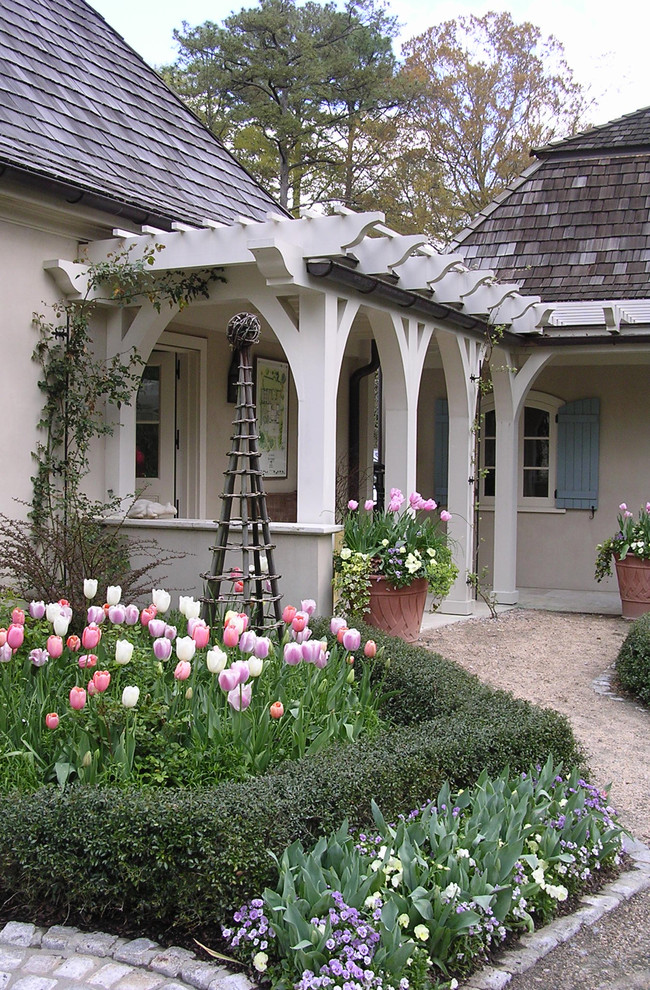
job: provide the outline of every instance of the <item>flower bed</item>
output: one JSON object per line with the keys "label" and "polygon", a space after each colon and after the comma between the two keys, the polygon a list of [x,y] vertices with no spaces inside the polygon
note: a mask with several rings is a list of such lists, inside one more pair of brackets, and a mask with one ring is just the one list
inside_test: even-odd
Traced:
{"label": "flower bed", "polygon": [[[12,908],[35,918],[45,902],[59,916],[84,926],[109,927],[162,937],[186,937],[194,932],[208,932],[229,918],[235,906],[276,881],[271,852],[278,856],[298,837],[307,847],[348,819],[362,828],[370,823],[373,798],[392,819],[406,808],[419,807],[447,781],[454,787],[467,787],[485,770],[495,776],[508,764],[516,771],[551,755],[571,766],[582,759],[566,719],[484,686],[455,665],[423,650],[377,634],[378,653],[384,661],[365,657],[360,647],[363,634],[340,645],[354,647],[354,665],[345,663],[345,690],[360,690],[363,683],[378,700],[364,734],[334,742],[261,775],[228,780],[211,787],[201,786],[193,776],[185,788],[158,787],[152,774],[144,786],[92,786],[69,774],[67,787],[44,787],[31,793],[0,795],[4,842],[0,848],[0,903],[11,898]],[[137,646],[128,665],[116,663],[115,700],[122,717],[141,714],[148,691],[141,690],[136,709],[123,709],[120,691],[137,685]],[[229,720],[250,714],[261,680],[254,685],[250,707],[239,713],[227,700],[225,688],[207,666],[207,645],[199,649],[202,671],[191,676],[208,680]],[[188,682],[172,677],[178,663],[190,662],[175,657],[169,666],[164,683],[179,704],[185,704]],[[100,666],[82,668],[70,658],[70,676],[86,684]],[[94,695],[83,709],[60,712],[60,722],[74,724],[100,696]],[[43,700],[39,715],[45,740],[54,740],[58,731],[45,728],[44,716],[55,710]],[[311,619],[312,639],[321,641],[329,624]],[[38,669],[27,659],[29,675],[35,679],[48,669],[49,661]],[[328,666],[309,675],[316,678],[335,666],[330,655]],[[177,751],[179,765],[190,758],[181,745]],[[114,634],[101,637],[105,648]],[[85,751],[79,746],[82,772]]]}
{"label": "flower bed", "polygon": [[349,990],[396,988],[453,987],[511,933],[529,930],[552,917],[571,894],[578,894],[592,873],[618,861],[622,835],[604,794],[583,781],[576,770],[566,777],[551,762],[510,779],[507,772],[492,780],[484,772],[474,788],[453,794],[445,784],[435,800],[389,826],[376,806],[371,834],[355,834],[346,825],[308,851],[296,841],[280,857],[277,884],[238,909],[222,934],[238,957],[271,979],[272,985],[308,990],[344,985]]}

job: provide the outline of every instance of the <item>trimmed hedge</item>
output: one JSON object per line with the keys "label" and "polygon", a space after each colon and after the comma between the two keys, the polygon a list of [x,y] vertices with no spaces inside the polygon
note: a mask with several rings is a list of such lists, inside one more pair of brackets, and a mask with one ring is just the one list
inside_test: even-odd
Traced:
{"label": "trimmed hedge", "polygon": [[61,792],[46,788],[26,796],[0,796],[3,841],[0,850],[0,901],[10,898],[33,917],[46,901],[61,915],[87,926],[111,925],[160,938],[208,930],[231,917],[233,908],[276,881],[271,852],[278,854],[297,837],[307,845],[348,818],[359,825],[369,824],[372,797],[390,819],[423,803],[448,779],[454,788],[471,785],[483,769],[496,776],[507,764],[514,772],[551,755],[569,765],[583,760],[566,718],[486,687],[456,665],[426,651],[385,638],[383,642],[391,659],[384,685],[386,691],[385,712],[395,724],[388,732],[286,765],[272,774],[237,783],[228,782],[209,790],[103,790],[80,786]]}
{"label": "trimmed hedge", "polygon": [[650,613],[646,613],[634,622],[620,649],[616,663],[616,674],[621,687],[635,696],[645,705],[650,706]]}

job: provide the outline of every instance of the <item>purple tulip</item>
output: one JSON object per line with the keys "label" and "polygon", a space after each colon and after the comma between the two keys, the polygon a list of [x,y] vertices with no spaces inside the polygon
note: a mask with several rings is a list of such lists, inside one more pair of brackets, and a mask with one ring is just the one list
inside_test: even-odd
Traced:
{"label": "purple tulip", "polygon": [[139,620],[139,610],[136,605],[132,604],[126,605],[125,614],[125,621],[127,625],[132,626],[136,625]]}
{"label": "purple tulip", "polygon": [[271,645],[271,640],[267,637],[257,637],[255,644],[254,651],[253,650],[255,656],[260,659],[264,659],[268,656]]}
{"label": "purple tulip", "polygon": [[344,633],[342,642],[345,649],[350,651],[354,651],[358,649],[360,645],[361,636],[359,631],[353,628],[354,629],[349,629]]}
{"label": "purple tulip", "polygon": [[228,693],[234,690],[238,687],[239,683],[237,671],[234,671],[231,667],[221,671],[218,677],[220,688]]}
{"label": "purple tulip", "polygon": [[165,661],[170,658],[172,650],[172,644],[170,640],[164,637],[153,640],[153,651],[156,658],[160,661]]}
{"label": "purple tulip", "polygon": [[230,669],[236,672],[238,679],[238,684],[242,684],[249,678],[250,674],[248,663],[243,660],[237,660],[232,664]]}
{"label": "purple tulip", "polygon": [[243,653],[250,653],[254,652],[255,645],[257,637],[255,631],[251,629],[246,629],[241,635],[239,642],[239,650]]}
{"label": "purple tulip", "polygon": [[289,665],[298,665],[302,660],[302,646],[296,642],[288,642],[284,648],[284,660]]}
{"label": "purple tulip", "polygon": [[318,640],[310,640],[302,644],[301,647],[302,656],[305,662],[310,663],[315,663],[319,656],[322,650],[322,643]]}
{"label": "purple tulip", "polygon": [[49,655],[46,649],[36,648],[31,651],[29,657],[32,664],[36,667],[42,667],[49,659]]}
{"label": "purple tulip", "polygon": [[87,620],[88,624],[95,623],[93,624],[99,625],[104,621],[105,615],[104,609],[99,606],[93,605],[88,607],[87,616]]}
{"label": "purple tulip", "polygon": [[340,629],[347,626],[347,622],[346,619],[339,617],[332,617],[330,623],[330,632],[335,636],[337,635]]}
{"label": "purple tulip", "polygon": [[121,624],[125,621],[126,613],[126,606],[120,603],[120,604],[110,606],[108,612],[109,621],[113,624]]}
{"label": "purple tulip", "polygon": [[9,662],[12,658],[13,652],[9,644],[5,642],[0,649],[0,662]]}
{"label": "purple tulip", "polygon": [[314,661],[314,665],[319,669],[323,669],[327,664],[329,656],[329,651],[321,649],[320,653],[317,659]]}
{"label": "purple tulip", "polygon": [[204,621],[198,617],[193,616],[188,619],[187,624],[187,635],[192,636],[194,628],[198,624],[204,623]]}
{"label": "purple tulip", "polygon": [[32,618],[36,620],[42,619],[45,615],[46,607],[44,601],[32,601],[29,606],[29,613]]}
{"label": "purple tulip", "polygon": [[309,627],[305,627],[301,632],[296,632],[292,633],[293,637],[298,644],[302,644],[310,639],[312,635],[312,631]]}
{"label": "purple tulip", "polygon": [[252,685],[248,684],[234,689],[229,692],[227,696],[228,703],[236,710],[241,711],[245,710],[251,704]]}
{"label": "purple tulip", "polygon": [[307,614],[310,618],[314,613],[316,609],[316,602],[312,599],[301,600],[301,611]]}
{"label": "purple tulip", "polygon": [[177,627],[169,625],[165,625],[165,629],[164,634],[165,638],[166,638],[172,642],[174,641],[177,635]]}
{"label": "purple tulip", "polygon": [[150,620],[148,627],[149,632],[152,638],[156,639],[164,636],[166,625],[165,620],[155,618]]}

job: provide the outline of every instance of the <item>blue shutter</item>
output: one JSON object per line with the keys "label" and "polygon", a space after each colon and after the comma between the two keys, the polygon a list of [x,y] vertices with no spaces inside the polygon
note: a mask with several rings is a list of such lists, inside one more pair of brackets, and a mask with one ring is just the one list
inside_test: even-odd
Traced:
{"label": "blue shutter", "polygon": [[599,398],[572,401],[558,410],[558,444],[556,506],[560,508],[581,509],[596,509],[598,504],[599,434]]}
{"label": "blue shutter", "polygon": [[434,438],[434,498],[439,505],[446,506],[448,502],[448,458],[449,436],[449,421],[448,402],[447,398],[436,398],[435,403]]}

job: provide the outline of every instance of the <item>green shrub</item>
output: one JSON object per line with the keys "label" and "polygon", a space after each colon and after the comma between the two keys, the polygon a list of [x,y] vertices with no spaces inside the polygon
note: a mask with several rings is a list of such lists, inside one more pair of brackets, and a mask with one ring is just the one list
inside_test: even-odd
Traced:
{"label": "green shrub", "polygon": [[298,837],[307,847],[321,835],[337,829],[345,818],[362,827],[370,823],[373,798],[389,818],[422,804],[438,791],[445,781],[458,788],[471,785],[484,770],[495,776],[508,764],[514,772],[551,756],[569,766],[582,760],[566,718],[486,687],[455,665],[424,651],[387,639],[390,659],[384,707],[395,723],[387,732],[289,763],[271,774],[204,790],[124,790],[74,786],[63,792],[44,788],[32,794],[0,796],[3,842],[0,848],[0,903],[8,898],[34,916],[45,900],[61,915],[86,926],[108,926],[119,916],[120,926],[158,937],[179,936],[212,929],[227,920],[236,906],[275,881],[275,867],[269,853],[279,854]]}
{"label": "green shrub", "polygon": [[634,622],[620,650],[616,663],[616,674],[621,687],[635,696],[646,705],[650,705],[650,613],[646,613]]}

